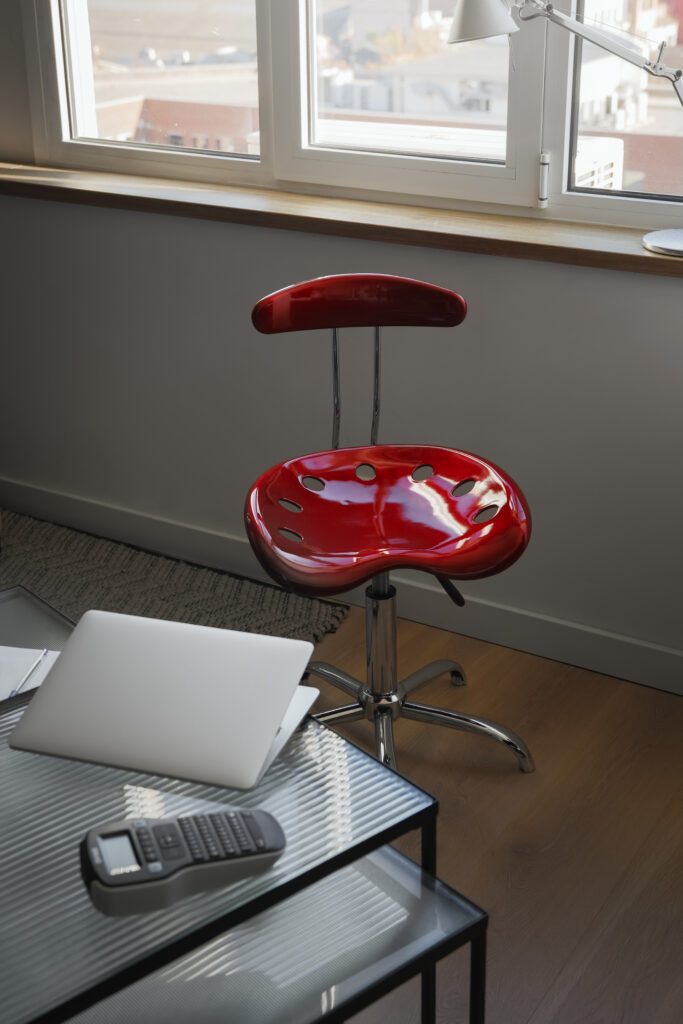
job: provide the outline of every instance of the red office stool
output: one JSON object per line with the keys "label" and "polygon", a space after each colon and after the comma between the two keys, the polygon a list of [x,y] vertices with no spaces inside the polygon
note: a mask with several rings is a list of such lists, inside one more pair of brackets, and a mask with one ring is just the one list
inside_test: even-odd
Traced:
{"label": "red office stool", "polygon": [[[505,744],[517,757],[520,769],[529,773],[534,767],[530,751],[517,735],[487,720],[411,702],[410,694],[422,684],[446,672],[458,686],[464,683],[464,671],[456,661],[436,660],[400,682],[397,677],[395,588],[389,582],[389,571],[408,567],[433,574],[457,604],[465,603],[451,579],[477,579],[502,571],[521,555],[529,540],[531,517],[522,492],[504,472],[475,455],[439,446],[377,445],[379,420],[380,328],[384,326],[456,327],[466,316],[466,303],[456,292],[415,280],[379,274],[352,274],[319,278],[287,287],[258,301],[251,316],[256,329],[265,334],[333,328],[333,448],[274,465],[255,482],[247,497],[245,515],[248,536],[259,561],[274,580],[288,590],[312,597],[342,593],[366,581],[367,680],[363,682],[324,662],[311,662],[308,671],[342,689],[354,702],[315,716],[326,723],[346,722],[365,717],[374,722],[378,758],[394,766],[393,721],[400,716],[487,736]],[[375,327],[373,412],[370,447],[340,449],[339,327]]]}

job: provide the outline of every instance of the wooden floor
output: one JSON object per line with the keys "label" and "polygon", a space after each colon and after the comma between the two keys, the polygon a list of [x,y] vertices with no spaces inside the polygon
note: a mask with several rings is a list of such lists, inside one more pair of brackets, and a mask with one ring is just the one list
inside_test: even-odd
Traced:
{"label": "wooden floor", "polygon": [[[424,687],[412,699],[463,710],[495,720],[522,734],[532,751],[538,768],[531,776],[520,773],[511,754],[493,741],[403,720],[396,727],[398,770],[439,798],[439,876],[490,912],[487,1024],[681,1024],[683,1020],[683,699],[668,694],[403,620],[399,625],[399,672],[404,676],[431,659],[451,657],[463,662],[468,674],[468,687],[456,688],[444,677]],[[355,608],[341,629],[320,642],[315,655],[361,677],[364,669],[363,612]],[[439,1023],[466,1021],[466,955],[458,952],[439,967]],[[353,1024],[418,1024],[418,982],[412,982],[358,1016]],[[340,731],[369,749],[372,730],[363,721]],[[340,692],[316,680],[321,689],[320,708],[346,702]],[[401,848],[417,858],[418,842],[411,836]]]}

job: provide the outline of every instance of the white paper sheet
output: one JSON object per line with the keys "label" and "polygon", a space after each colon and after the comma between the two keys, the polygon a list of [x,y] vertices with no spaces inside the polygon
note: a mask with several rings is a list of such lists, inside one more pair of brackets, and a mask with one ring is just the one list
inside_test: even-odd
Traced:
{"label": "white paper sheet", "polygon": [[[28,649],[5,646],[0,646],[0,701],[7,699],[15,688],[20,685],[26,674],[42,653],[42,649]],[[48,651],[21,688],[21,694],[41,685],[47,674],[59,656],[60,651]]]}

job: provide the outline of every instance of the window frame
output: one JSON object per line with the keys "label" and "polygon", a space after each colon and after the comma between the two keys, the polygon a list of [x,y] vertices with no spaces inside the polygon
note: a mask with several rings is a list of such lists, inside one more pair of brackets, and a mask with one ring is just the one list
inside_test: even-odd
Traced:
{"label": "window frame", "polygon": [[534,205],[538,192],[538,166],[541,136],[543,69],[543,26],[532,25],[529,33],[518,33],[511,37],[509,72],[508,109],[505,165],[454,158],[443,159],[375,152],[359,152],[313,145],[308,142],[308,115],[312,88],[307,41],[310,28],[308,13],[313,7],[307,0],[276,0],[271,13],[273,39],[279,40],[273,56],[275,147],[275,172],[279,180],[345,188],[367,189],[445,200],[472,201],[521,206]]}
{"label": "window frame", "polygon": [[[71,122],[61,8],[85,7],[86,0],[33,0],[24,8],[34,116],[34,150],[38,164],[192,180],[216,184],[234,184],[279,187],[310,184],[427,197],[440,201],[475,201],[522,206],[534,203],[537,186],[542,107],[543,41],[536,25],[531,32],[514,36],[511,49],[506,164],[356,152],[295,144],[297,133],[306,131],[308,83],[308,66],[305,33],[307,0],[256,0],[261,155],[259,160],[232,154],[219,156],[154,147],[148,149],[124,143],[71,138]],[[514,73],[514,66],[526,68],[526,74]]]}
{"label": "window frame", "polygon": [[[364,153],[304,145],[307,114],[303,99],[309,87],[304,35],[306,27],[305,0],[256,0],[260,158],[231,154],[214,154],[71,138],[59,0],[28,0],[23,9],[35,160],[41,166],[163,178],[222,186],[251,186],[393,202],[492,213],[652,229],[683,225],[683,201],[570,191],[569,186],[570,139],[576,37],[540,18],[524,24],[512,37],[508,103],[508,156],[505,165],[453,159],[434,159],[379,153]],[[547,208],[538,209],[539,161],[541,151],[550,154]],[[63,0],[68,4],[85,4],[86,0]],[[571,0],[571,14],[576,14],[576,1]]]}
{"label": "window frame", "polygon": [[[683,226],[683,198],[676,200],[642,198],[625,194],[608,194],[601,192],[575,191],[570,188],[570,162],[572,158],[571,134],[574,98],[574,90],[579,87],[576,72],[577,36],[549,23],[546,48],[545,99],[543,121],[543,148],[550,156],[548,213],[555,219],[578,220],[585,222],[648,229],[669,228],[679,223]],[[578,6],[576,0],[571,0],[569,13],[576,17]],[[683,125],[683,107],[681,107],[682,129]]]}
{"label": "window frame", "polygon": [[[257,31],[260,151],[259,158],[238,154],[214,154],[152,146],[146,147],[119,142],[71,138],[71,114],[67,86],[68,79],[60,0],[31,0],[23,9],[35,160],[42,165],[194,181],[212,184],[259,185],[272,184],[272,141],[269,0],[255,0]],[[86,0],[63,0],[66,8],[85,5]]]}

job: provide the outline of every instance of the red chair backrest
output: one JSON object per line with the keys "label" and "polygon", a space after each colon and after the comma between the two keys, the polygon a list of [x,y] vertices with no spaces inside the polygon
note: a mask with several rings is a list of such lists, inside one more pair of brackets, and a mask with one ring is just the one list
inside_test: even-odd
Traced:
{"label": "red chair backrest", "polygon": [[252,310],[252,322],[259,332],[269,334],[327,328],[401,326],[454,327],[464,320],[467,310],[466,302],[458,293],[426,282],[392,275],[358,273],[321,277],[289,286],[262,298]]}

